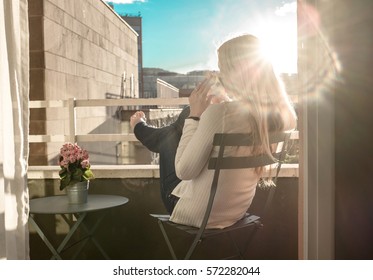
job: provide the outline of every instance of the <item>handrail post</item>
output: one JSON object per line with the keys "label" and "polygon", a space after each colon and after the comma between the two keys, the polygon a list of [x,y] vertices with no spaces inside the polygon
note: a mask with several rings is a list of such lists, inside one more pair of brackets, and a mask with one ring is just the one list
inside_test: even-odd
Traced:
{"label": "handrail post", "polygon": [[68,135],[69,142],[74,143],[76,142],[76,112],[75,108],[76,102],[75,98],[69,98],[68,101],[68,107],[69,125],[69,137]]}

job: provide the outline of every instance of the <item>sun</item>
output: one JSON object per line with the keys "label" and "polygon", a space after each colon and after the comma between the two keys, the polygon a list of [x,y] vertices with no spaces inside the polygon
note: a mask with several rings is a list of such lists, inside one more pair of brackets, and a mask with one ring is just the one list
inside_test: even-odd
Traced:
{"label": "sun", "polygon": [[260,30],[258,30],[257,34],[261,41],[262,49],[264,56],[271,61],[276,71],[280,73],[297,73],[297,39],[296,24],[288,23],[284,24],[272,24],[265,26]]}
{"label": "sun", "polygon": [[280,41],[280,38],[268,38],[266,40],[262,40],[262,51],[265,57],[271,61],[276,71],[280,73],[297,73],[297,51],[296,42],[292,42],[290,37],[286,39],[282,38],[281,39],[285,41]]}

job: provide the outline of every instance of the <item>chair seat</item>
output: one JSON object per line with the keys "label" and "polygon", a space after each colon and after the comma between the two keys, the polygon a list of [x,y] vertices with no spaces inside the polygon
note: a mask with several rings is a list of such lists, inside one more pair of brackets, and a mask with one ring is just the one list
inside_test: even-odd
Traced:
{"label": "chair seat", "polygon": [[[242,218],[234,224],[228,227],[221,229],[217,228],[213,229],[205,229],[202,237],[207,237],[212,236],[216,234],[220,234],[224,232],[228,232],[247,227],[251,225],[254,226],[261,226],[260,217],[258,216],[247,213],[246,212],[243,218]],[[170,215],[156,214],[149,214],[153,217],[156,218],[161,222],[178,229],[182,231],[191,235],[196,235],[199,229],[196,227],[179,224],[174,223],[170,221]]]}

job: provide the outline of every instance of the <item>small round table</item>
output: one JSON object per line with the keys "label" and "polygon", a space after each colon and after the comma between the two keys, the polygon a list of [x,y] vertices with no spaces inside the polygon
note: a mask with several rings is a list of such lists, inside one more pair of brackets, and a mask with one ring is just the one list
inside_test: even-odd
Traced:
{"label": "small round table", "polygon": [[[45,197],[32,199],[30,201],[30,212],[29,221],[36,230],[38,234],[53,254],[52,259],[62,259],[60,254],[63,250],[74,233],[80,226],[87,232],[88,238],[81,239],[82,244],[73,257],[74,258],[81,252],[88,240],[91,240],[104,257],[110,259],[97,240],[93,235],[95,231],[103,219],[105,212],[104,210],[120,206],[125,204],[130,200],[127,198],[122,196],[112,195],[104,195],[88,194],[87,203],[81,204],[70,204],[69,205],[67,195]],[[69,231],[56,250],[45,235],[40,227],[36,222],[34,218],[34,214],[46,214],[61,215],[64,220],[71,226]],[[96,212],[100,214],[95,223],[90,229],[89,225],[85,221],[88,212]],[[73,214],[77,219],[72,224],[71,219],[68,219],[67,214]]]}

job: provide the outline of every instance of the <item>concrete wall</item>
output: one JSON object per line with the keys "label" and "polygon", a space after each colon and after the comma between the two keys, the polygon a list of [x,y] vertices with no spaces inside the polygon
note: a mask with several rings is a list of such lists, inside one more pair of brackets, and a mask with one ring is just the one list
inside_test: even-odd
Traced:
{"label": "concrete wall", "polygon": [[[137,179],[97,179],[90,182],[89,194],[100,194],[121,195],[129,198],[129,202],[125,205],[113,209],[109,209],[95,236],[112,259],[144,260],[149,259],[171,259],[162,235],[155,219],[150,217],[149,213],[165,213],[165,209],[161,201],[159,190],[159,180],[150,178],[141,178]],[[297,259],[297,220],[298,178],[279,178],[278,186],[272,206],[263,228],[259,231],[244,258],[250,259]],[[52,215],[36,215],[37,222],[42,225],[49,239],[54,246],[58,246],[67,232],[65,222],[59,217]],[[217,259],[232,249],[224,238],[222,239],[214,239],[203,244],[200,250],[196,252],[194,259]],[[58,190],[58,180],[29,180],[30,199],[37,197],[65,194]],[[30,259],[49,259],[52,255],[30,224]],[[79,259],[99,259],[103,258],[92,243],[88,242]],[[252,205],[251,212],[256,213],[262,209],[266,192],[259,189]],[[186,236],[180,235],[175,240],[177,253],[185,251],[185,245],[188,240]],[[64,259],[71,257],[76,246],[74,246],[62,253]],[[92,212],[88,217],[88,223],[93,224],[98,214]],[[79,230],[73,237],[71,244],[85,235]],[[243,232],[234,237],[241,241]]]}
{"label": "concrete wall", "polygon": [[[68,0],[37,0],[29,2],[30,39],[30,81],[31,85],[30,94],[30,100],[61,100],[75,97],[79,99],[110,98],[117,98],[124,96],[138,97],[138,70],[137,33],[108,6],[102,1],[82,0],[78,1]],[[31,109],[30,134],[68,134],[67,110],[62,108],[52,109]],[[84,108],[77,110],[77,134],[84,134],[94,131],[98,133],[103,129],[105,133],[114,133],[120,131],[120,124],[110,121],[112,110],[104,107]],[[56,156],[60,145],[31,144],[30,164],[45,164]],[[115,155],[113,143],[111,147],[103,147]],[[100,154],[99,150],[94,154]]]}

